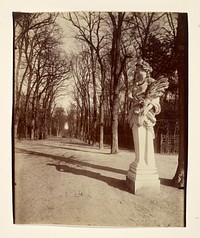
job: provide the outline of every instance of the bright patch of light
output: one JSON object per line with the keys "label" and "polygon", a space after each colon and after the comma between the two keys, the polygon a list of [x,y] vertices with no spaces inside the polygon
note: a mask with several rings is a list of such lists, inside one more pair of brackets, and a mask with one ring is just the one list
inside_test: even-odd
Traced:
{"label": "bright patch of light", "polygon": [[68,130],[69,129],[67,121],[64,126],[64,129]]}

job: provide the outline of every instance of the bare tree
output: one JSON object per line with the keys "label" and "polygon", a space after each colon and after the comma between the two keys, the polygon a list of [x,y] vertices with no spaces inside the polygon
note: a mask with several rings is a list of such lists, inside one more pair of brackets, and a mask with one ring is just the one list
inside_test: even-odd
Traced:
{"label": "bare tree", "polygon": [[113,13],[109,12],[108,14],[111,20],[112,28],[112,37],[111,58],[111,82],[110,90],[111,118],[111,153],[117,153],[118,151],[118,116],[119,104],[120,82],[121,77],[125,64],[126,60],[126,56],[125,55],[122,59],[121,48],[122,38],[123,24],[125,17],[125,13],[120,12],[116,13]]}
{"label": "bare tree", "polygon": [[[90,54],[87,53],[89,52],[84,51],[77,55],[74,55],[72,60],[71,73],[74,80],[74,95],[73,95],[76,102],[78,111],[77,112],[77,126],[80,136],[76,136],[86,141],[91,142],[92,134],[91,121],[92,123],[91,110],[91,96],[93,92],[90,88],[91,80],[90,59]],[[79,114],[80,111],[80,116]]]}
{"label": "bare tree", "polygon": [[[34,31],[48,26],[54,23],[56,18],[56,14],[49,14],[35,13],[31,14],[25,13],[13,13],[14,23],[14,46],[15,50],[14,65],[15,73],[14,71],[15,89],[15,110],[14,121],[15,139],[17,136],[17,130],[19,121],[20,113],[20,107],[23,88],[26,79],[29,74],[29,79],[31,78],[32,70],[30,63],[32,59],[33,55],[34,44],[30,42],[30,34]],[[29,48],[30,44],[32,44],[32,48]],[[29,84],[28,88],[31,85]]]}
{"label": "bare tree", "polygon": [[101,86],[100,105],[100,138],[99,147],[103,149],[103,132],[104,110],[104,92],[105,72],[106,68],[104,59],[106,55],[104,48],[107,43],[105,34],[103,34],[103,23],[104,17],[101,13],[95,12],[90,12],[86,13],[84,12],[82,13],[69,13],[65,19],[71,22],[76,29],[77,30],[75,38],[87,44],[89,49],[91,62],[91,71],[93,86],[93,107],[94,105],[93,114],[93,134],[92,138],[94,143],[96,140],[97,115],[97,66],[96,61],[98,62],[100,70],[100,82]]}
{"label": "bare tree", "polygon": [[[19,120],[23,121],[25,128],[25,137],[27,137],[28,131],[32,138],[39,138],[40,128],[42,128],[41,120],[44,120],[40,117],[46,117],[47,109],[42,108],[42,100],[47,105],[50,101],[52,105],[52,100],[56,94],[55,93],[62,84],[62,82],[66,80],[69,69],[67,69],[69,64],[66,59],[62,55],[64,54],[59,50],[60,44],[60,37],[61,35],[58,27],[55,21],[57,14],[45,13],[30,14],[26,13],[16,13],[14,16],[14,20],[15,60],[15,138],[17,135]],[[46,126],[46,118],[44,122]]]}

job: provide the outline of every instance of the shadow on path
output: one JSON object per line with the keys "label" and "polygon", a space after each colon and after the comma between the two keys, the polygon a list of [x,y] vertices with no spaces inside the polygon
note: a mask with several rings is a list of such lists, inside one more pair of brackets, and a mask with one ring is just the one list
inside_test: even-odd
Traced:
{"label": "shadow on path", "polygon": [[103,170],[115,173],[117,173],[121,174],[126,175],[127,171],[115,168],[113,168],[105,166],[94,164],[93,164],[83,161],[78,160],[74,155],[68,157],[62,156],[58,156],[50,154],[39,152],[29,150],[25,149],[16,149],[20,152],[18,153],[23,153],[40,157],[46,157],[60,162],[64,162],[67,164],[79,165],[89,167],[91,168]]}
{"label": "shadow on path", "polygon": [[[50,145],[40,144],[41,146],[52,147],[60,149],[70,150],[83,152],[87,153],[91,153],[98,154],[108,155],[110,154],[109,152],[105,152],[97,151],[95,152],[82,149],[79,149],[70,147],[70,144],[69,146],[67,142],[67,145],[61,146]],[[91,148],[93,149],[97,149],[95,148],[90,147],[91,150]],[[80,147],[82,147],[81,145]]]}
{"label": "shadow on path", "polygon": [[[99,147],[96,145],[92,146],[94,145],[88,144],[87,143],[80,141],[79,143],[78,141],[72,142],[73,141],[69,142],[66,142],[62,141],[61,143],[65,145],[75,146],[82,147],[89,147],[91,149],[95,149],[99,150]],[[133,146],[130,148],[125,147],[121,146],[120,145],[119,150],[122,151],[134,152],[134,146]],[[111,149],[111,146],[108,144],[104,144],[104,149]]]}
{"label": "shadow on path", "polygon": [[159,177],[161,185],[173,187],[176,187],[174,184],[172,179],[160,178]]}
{"label": "shadow on path", "polygon": [[[86,170],[82,169],[78,169],[68,166],[67,164],[82,166],[88,167],[92,168],[121,174],[126,175],[126,171],[118,169],[100,165],[93,164],[86,162],[78,160],[74,155],[68,157],[62,156],[58,156],[50,154],[23,149],[16,149],[17,154],[18,153],[26,153],[24,154],[35,156],[39,158],[42,157],[48,158],[57,161],[57,164],[51,163],[47,163],[48,166],[55,166],[58,171],[62,172],[66,172],[78,175],[86,176],[95,179],[102,181],[115,188],[119,189],[123,191],[129,192],[129,191],[125,183],[126,181],[102,175],[99,173]],[[65,163],[65,165],[61,164],[59,164],[63,162]]]}
{"label": "shadow on path", "polygon": [[73,168],[66,165],[61,165],[48,163],[47,165],[50,166],[55,166],[56,169],[60,172],[73,173],[71,174],[85,176],[90,178],[105,182],[105,183],[109,184],[108,185],[126,192],[130,193],[126,185],[126,181],[125,180],[121,180],[102,175],[99,173],[94,172],[86,170]]}
{"label": "shadow on path", "polygon": [[[75,174],[81,171],[76,171],[72,167],[67,166],[67,164],[77,165],[82,166],[91,167],[89,168],[97,169],[120,174],[125,175],[127,174],[127,171],[120,169],[110,167],[106,166],[89,163],[84,161],[80,161],[75,155],[72,155],[68,157],[63,156],[59,156],[45,153],[33,151],[25,149],[22,149],[16,148],[16,152],[19,153],[23,153],[36,156],[39,158],[40,157],[44,157],[52,159],[58,161],[58,164],[59,165],[54,164],[59,171],[58,166],[63,166],[63,170],[67,172],[73,171]],[[82,170],[83,175],[85,175],[89,173],[89,175],[92,175],[92,178],[96,178],[105,182],[104,180],[107,179],[108,183],[113,184],[111,183],[115,184],[116,180],[117,182],[121,181],[121,183],[125,183],[124,181],[118,180],[114,178],[103,176],[101,174],[84,170]],[[174,184],[172,179],[163,178],[159,178],[160,180],[161,185],[173,187],[177,187]],[[66,165],[61,165],[59,163],[62,163],[60,162],[64,162]],[[64,149],[62,148],[64,147],[59,147],[55,146],[55,147]],[[125,185],[122,186],[126,187]]]}

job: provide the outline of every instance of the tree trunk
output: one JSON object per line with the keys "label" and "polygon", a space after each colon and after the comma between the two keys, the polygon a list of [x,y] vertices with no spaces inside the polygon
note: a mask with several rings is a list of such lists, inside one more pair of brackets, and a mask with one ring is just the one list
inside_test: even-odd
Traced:
{"label": "tree trunk", "polygon": [[33,117],[32,121],[31,130],[31,140],[35,139],[34,138],[35,124],[35,119]]}
{"label": "tree trunk", "polygon": [[111,19],[113,28],[112,42],[111,57],[111,86],[110,90],[111,110],[111,153],[117,153],[118,151],[118,117],[119,97],[119,86],[122,69],[121,52],[121,48],[120,50],[121,45],[122,31],[122,25],[125,14],[126,13],[123,13],[119,12],[116,19],[113,13],[108,13]]}
{"label": "tree trunk", "polygon": [[59,138],[59,125],[57,125],[56,130],[56,137]]}
{"label": "tree trunk", "polygon": [[17,135],[18,130],[19,118],[16,114],[14,122],[14,138],[17,139],[18,137],[18,133]]}
{"label": "tree trunk", "polygon": [[[22,54],[23,40],[21,40],[21,44],[19,44],[18,48],[19,52],[18,59],[16,58],[16,54],[14,50],[14,60],[15,76],[14,86],[15,88],[15,96],[14,100],[15,104],[14,117],[14,135],[17,140],[17,135],[19,120],[19,113],[20,97],[19,86],[19,74],[21,62]],[[16,63],[17,60],[17,65]]]}
{"label": "tree trunk", "polygon": [[187,18],[187,14],[181,13],[179,13],[178,16],[177,40],[178,48],[178,67],[179,89],[179,125],[180,123],[179,130],[179,150],[178,165],[176,173],[173,179],[174,184],[178,187],[180,188],[184,188],[185,186],[185,181],[187,165],[187,150],[188,134],[187,136],[188,130],[188,115],[187,117],[188,109],[188,91],[187,93],[188,85],[188,39]]}
{"label": "tree trunk", "polygon": [[52,136],[52,125],[50,121],[49,130],[49,138],[53,137]]}
{"label": "tree trunk", "polygon": [[93,108],[94,106],[93,115],[93,125],[92,132],[93,130],[92,135],[92,141],[93,145],[95,144],[96,140],[96,136],[97,120],[97,102],[96,89],[96,85],[95,68],[94,55],[94,51],[92,47],[90,47],[91,57],[91,65],[92,73],[93,89]]}
{"label": "tree trunk", "polygon": [[103,149],[104,145],[104,103],[103,99],[104,101],[103,95],[101,95],[100,100],[100,129],[99,138],[100,136],[99,141],[99,149]]}
{"label": "tree trunk", "polygon": [[88,111],[87,126],[88,141],[89,146],[91,143],[91,111],[90,98],[89,87],[89,83],[87,86],[87,97]]}
{"label": "tree trunk", "polygon": [[111,116],[111,131],[112,129],[111,138],[111,153],[113,154],[118,153],[119,148],[118,147],[118,107],[119,109],[118,95],[116,94],[113,101]]}

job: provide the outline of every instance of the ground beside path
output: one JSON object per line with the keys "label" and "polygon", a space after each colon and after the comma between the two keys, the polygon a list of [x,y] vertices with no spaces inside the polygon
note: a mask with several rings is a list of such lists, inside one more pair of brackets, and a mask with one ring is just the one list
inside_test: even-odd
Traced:
{"label": "ground beside path", "polygon": [[148,193],[144,195],[134,195],[129,192],[125,185],[126,174],[130,164],[134,159],[134,155],[133,151],[127,150],[121,150],[119,154],[111,155],[108,147],[100,151],[97,147],[88,146],[79,140],[64,138],[35,141],[21,141],[16,143],[15,148],[15,223],[38,224],[58,224],[92,226],[98,226],[149,227],[154,226],[169,227],[178,227],[184,225],[184,191],[170,186],[168,183],[175,173],[177,165],[177,156],[173,156],[156,154],[156,162],[161,183],[161,190],[159,194]]}

